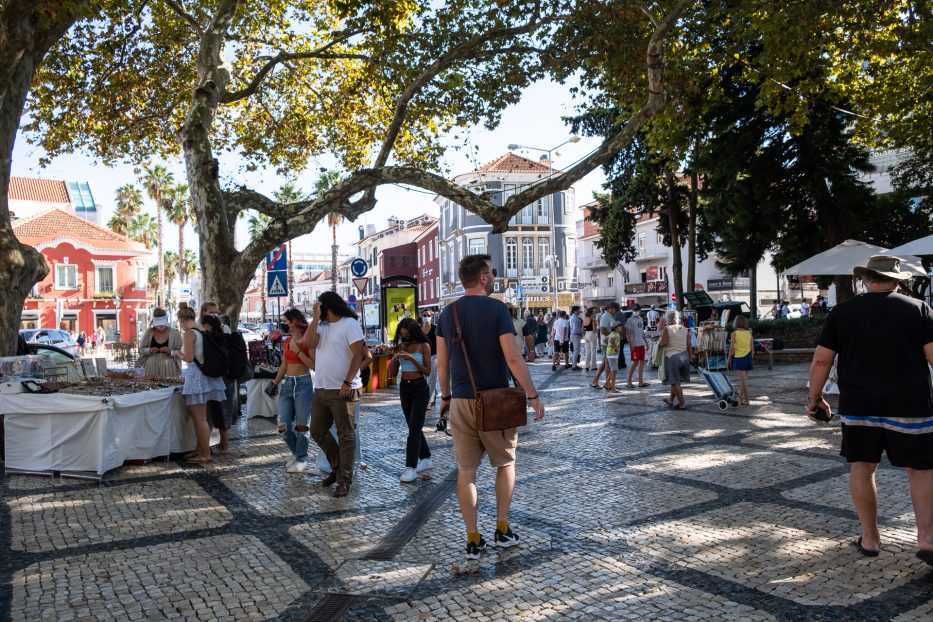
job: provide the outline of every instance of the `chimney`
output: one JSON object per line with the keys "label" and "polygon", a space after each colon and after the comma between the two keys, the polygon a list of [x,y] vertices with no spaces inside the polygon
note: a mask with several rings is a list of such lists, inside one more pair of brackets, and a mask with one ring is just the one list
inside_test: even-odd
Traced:
{"label": "chimney", "polygon": [[550,163],[547,154],[543,155],[539,158],[539,163],[544,166],[550,167]]}
{"label": "chimney", "polygon": [[365,231],[367,236],[376,234],[376,228],[374,224],[368,224],[366,225],[366,229]]}
{"label": "chimney", "polygon": [[401,222],[396,216],[392,216],[388,218],[388,228],[391,229],[397,228],[400,226]]}
{"label": "chimney", "polygon": [[365,235],[365,231],[363,225],[359,225],[358,230],[359,240],[363,240],[366,236]]}

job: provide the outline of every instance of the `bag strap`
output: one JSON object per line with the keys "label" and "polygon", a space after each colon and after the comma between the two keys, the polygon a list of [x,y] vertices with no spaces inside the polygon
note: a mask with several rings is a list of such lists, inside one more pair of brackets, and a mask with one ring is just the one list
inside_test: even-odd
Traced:
{"label": "bag strap", "polygon": [[478,390],[470,362],[467,346],[463,333],[457,309],[456,302],[451,304],[457,339],[462,349],[470,381],[474,392],[474,399],[478,397]]}

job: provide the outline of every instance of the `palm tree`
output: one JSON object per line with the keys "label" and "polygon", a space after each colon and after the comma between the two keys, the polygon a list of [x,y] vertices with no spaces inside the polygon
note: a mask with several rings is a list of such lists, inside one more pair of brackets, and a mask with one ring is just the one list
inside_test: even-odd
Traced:
{"label": "palm tree", "polygon": [[190,277],[195,274],[198,268],[198,259],[196,254],[190,249],[185,249],[183,257],[179,263],[181,271],[179,275],[183,283],[187,283]]}
{"label": "palm tree", "polygon": [[[286,181],[275,194],[275,198],[281,203],[286,204],[294,203],[303,200],[305,197],[298,189],[292,181]],[[289,302],[288,303],[289,307],[294,307],[294,276],[292,247],[291,240],[289,240],[287,250],[287,278]]]}
{"label": "palm tree", "polygon": [[148,214],[142,213],[131,218],[128,233],[129,237],[145,245],[148,250],[157,242],[158,234],[157,224],[154,218]]}
{"label": "palm tree", "polygon": [[[341,214],[334,212],[326,215],[326,222],[331,227],[333,239],[332,248],[331,285],[331,290],[336,292],[337,288],[337,264],[339,247],[337,243],[337,226],[343,222],[344,218]],[[341,177],[339,171],[333,170],[322,170],[320,175],[314,185],[314,192],[315,196],[320,196],[340,181]]]}
{"label": "palm tree", "polygon": [[[248,231],[251,238],[255,238],[259,236],[272,219],[268,216],[257,212],[251,212],[247,219]],[[265,321],[267,313],[266,288],[266,271],[267,269],[265,257],[262,262],[262,281],[260,289],[261,297],[261,309],[263,321]]]}
{"label": "palm tree", "polygon": [[162,216],[163,210],[167,210],[166,202],[170,203],[174,180],[172,175],[163,165],[153,165],[146,170],[142,182],[147,194],[155,202],[157,223],[158,263],[158,272],[159,276],[156,300],[157,305],[163,305],[163,293],[165,285],[165,272],[163,242],[163,225]]}
{"label": "palm tree", "polygon": [[190,196],[187,184],[178,184],[174,188],[171,194],[171,202],[168,214],[169,220],[178,227],[179,242],[178,243],[178,267],[177,272],[180,282],[186,282],[186,271],[182,263],[185,257],[184,236],[184,229],[190,218],[191,209],[190,206]]}
{"label": "palm tree", "polygon": [[115,213],[108,222],[107,226],[113,231],[118,234],[130,237],[132,221],[133,217],[140,213],[143,199],[140,190],[131,184],[127,184],[117,189],[116,194],[116,206]]}

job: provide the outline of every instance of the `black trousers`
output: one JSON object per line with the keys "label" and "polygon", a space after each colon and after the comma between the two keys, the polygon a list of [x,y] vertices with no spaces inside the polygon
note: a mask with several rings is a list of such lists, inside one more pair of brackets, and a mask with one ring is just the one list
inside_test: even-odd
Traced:
{"label": "black trousers", "polygon": [[419,459],[431,458],[431,453],[422,430],[425,421],[427,406],[430,396],[430,390],[424,377],[412,380],[400,379],[399,391],[402,409],[408,426],[405,463],[406,467],[415,468]]}

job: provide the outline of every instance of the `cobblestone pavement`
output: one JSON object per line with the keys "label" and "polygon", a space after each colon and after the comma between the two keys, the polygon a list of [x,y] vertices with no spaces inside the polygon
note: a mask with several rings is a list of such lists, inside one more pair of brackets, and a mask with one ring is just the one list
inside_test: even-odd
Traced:
{"label": "cobblestone pavement", "polygon": [[[435,466],[430,478],[400,485],[405,429],[394,391],[364,397],[361,426],[366,469],[358,472],[348,498],[335,499],[310,475],[285,475],[287,453],[270,419],[241,420],[232,453],[205,467],[166,462],[120,468],[98,483],[16,475],[0,479],[0,620],[447,620],[933,620],[933,573],[914,557],[915,527],[904,473],[883,464],[878,476],[884,549],[877,559],[862,557],[852,543],[859,526],[848,498],[845,463],[838,457],[839,425],[818,427],[801,416],[807,367],[789,366],[752,372],[752,407],[719,411],[699,377],[686,387],[688,411],[666,409],[659,384],[610,397],[587,386],[589,375],[539,364],[531,367],[548,410],[545,422],[522,429],[511,525],[521,537],[521,546],[499,552],[489,549],[478,562],[463,560],[464,534],[454,495],[455,474],[449,437],[426,428]],[[494,529],[493,471],[486,465],[480,469],[480,524],[488,541]]]}

